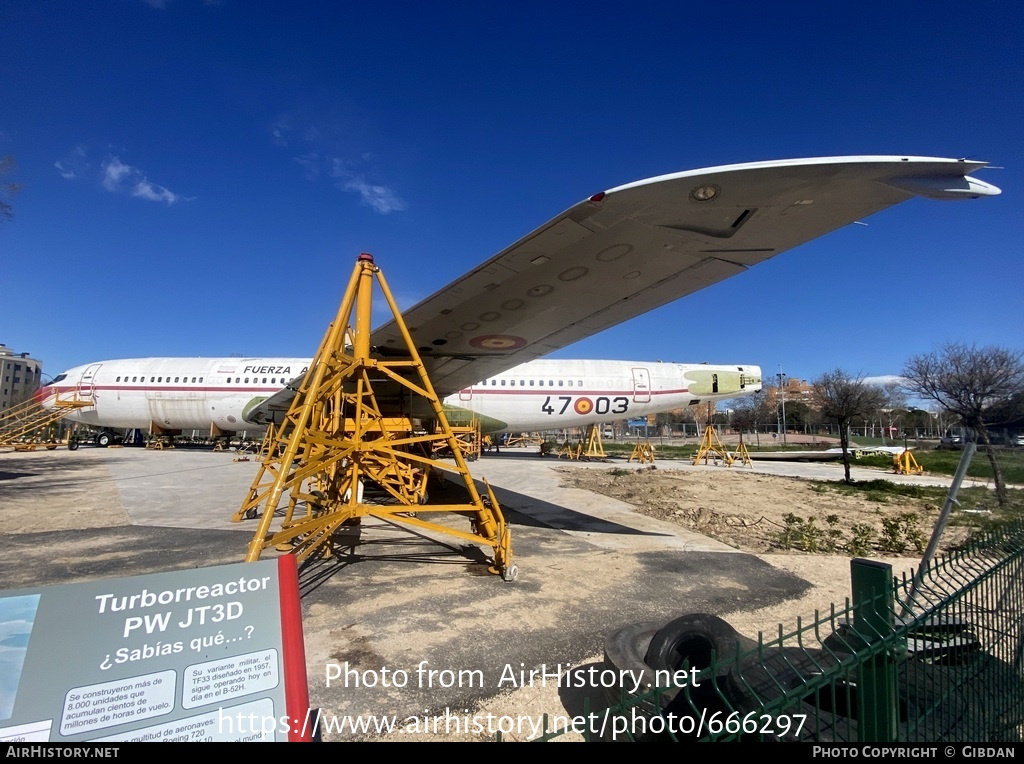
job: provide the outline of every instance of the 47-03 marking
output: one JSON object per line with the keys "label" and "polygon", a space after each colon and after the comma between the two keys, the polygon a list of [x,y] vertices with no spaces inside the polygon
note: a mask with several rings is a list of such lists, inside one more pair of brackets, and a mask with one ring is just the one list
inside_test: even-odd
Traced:
{"label": "47-03 marking", "polygon": [[600,415],[611,414],[623,414],[627,412],[629,407],[629,399],[625,396],[608,397],[600,396],[592,399],[588,397],[577,397],[573,403],[573,396],[547,396],[541,406],[541,411],[549,415],[558,414],[565,414],[571,403],[576,414],[584,415],[595,413]]}

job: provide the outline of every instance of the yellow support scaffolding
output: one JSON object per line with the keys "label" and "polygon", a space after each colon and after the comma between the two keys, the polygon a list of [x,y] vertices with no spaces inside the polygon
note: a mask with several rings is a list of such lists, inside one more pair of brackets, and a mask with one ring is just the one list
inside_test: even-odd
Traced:
{"label": "yellow support scaffolding", "polygon": [[713,457],[716,462],[720,459],[726,466],[731,467],[734,460],[733,456],[725,449],[712,425],[708,425],[705,430],[703,437],[696,454],[692,462],[695,466],[702,458],[706,466],[710,457]]}
{"label": "yellow support scaffolding", "polygon": [[[476,461],[481,456],[482,442],[480,423],[479,419],[473,417],[468,424],[456,425],[450,423],[451,429],[457,440],[464,457],[468,461]],[[433,444],[434,455],[449,455],[450,449],[446,441],[440,440]],[[443,435],[443,429],[438,421],[435,426],[435,434]]]}
{"label": "yellow support scaffolding", "polygon": [[627,461],[632,462],[635,458],[640,464],[651,463],[655,463],[654,447],[649,440],[642,442],[638,441],[636,445]]}
{"label": "yellow support scaffolding", "polygon": [[[486,498],[481,497],[468,470],[464,454],[383,276],[369,254],[360,254],[334,322],[330,325],[248,494],[232,521],[258,517],[260,522],[248,549],[246,561],[256,561],[267,547],[288,551],[302,560],[315,553],[331,556],[335,531],[369,516],[449,535],[493,549],[490,571],[512,581],[519,571],[512,561],[511,534],[493,492],[485,480]],[[371,302],[375,283],[383,295],[406,345],[407,356],[397,361],[371,357],[370,338]],[[465,504],[426,504],[428,476],[433,472],[450,471],[460,475],[470,497]],[[413,400],[426,401],[441,432],[418,429],[409,415]],[[457,513],[469,516],[469,532],[418,518],[423,513]],[[432,457],[437,443],[447,445],[455,464],[438,462]],[[383,503],[364,503],[364,490],[384,495]]]}

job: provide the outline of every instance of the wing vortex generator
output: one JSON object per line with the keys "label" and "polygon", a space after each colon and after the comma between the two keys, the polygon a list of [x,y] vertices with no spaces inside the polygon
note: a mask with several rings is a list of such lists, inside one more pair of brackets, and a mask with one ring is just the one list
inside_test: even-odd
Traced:
{"label": "wing vortex generator", "polygon": [[[256,561],[267,547],[294,554],[301,561],[313,555],[332,556],[334,535],[343,525],[355,525],[367,516],[453,536],[492,549],[489,570],[509,582],[517,577],[517,567],[512,561],[511,534],[493,492],[485,479],[486,496],[481,496],[469,472],[464,455],[382,273],[368,253],[360,254],[340,307],[302,381],[286,415],[268,431],[266,454],[248,495],[231,520],[260,519],[245,560]],[[386,301],[408,352],[389,360],[371,357],[371,310],[375,282]],[[461,478],[469,496],[465,504],[427,504],[427,480],[453,474]],[[469,517],[468,531],[418,518],[420,513],[459,513]],[[437,424],[428,432],[415,426],[412,412],[421,410]],[[455,464],[433,458],[440,452],[451,452]],[[374,503],[363,500],[373,491]]]}

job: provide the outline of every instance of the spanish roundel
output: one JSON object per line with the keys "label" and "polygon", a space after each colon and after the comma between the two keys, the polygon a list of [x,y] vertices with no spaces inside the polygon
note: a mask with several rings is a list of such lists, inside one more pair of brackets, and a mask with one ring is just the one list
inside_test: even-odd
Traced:
{"label": "spanish roundel", "polygon": [[593,409],[593,403],[589,397],[581,397],[576,400],[574,404],[574,409],[577,414],[584,415],[589,414]]}

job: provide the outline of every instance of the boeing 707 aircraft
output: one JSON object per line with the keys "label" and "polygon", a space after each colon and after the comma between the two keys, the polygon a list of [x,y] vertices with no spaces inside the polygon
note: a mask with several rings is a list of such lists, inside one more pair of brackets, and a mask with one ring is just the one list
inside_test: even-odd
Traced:
{"label": "boeing 707 aircraft", "polygon": [[[495,375],[446,397],[444,406],[450,421],[461,421],[468,412],[478,419],[484,432],[549,430],[639,416],[755,393],[761,389],[761,372],[758,366],[724,366],[608,361],[541,360],[530,362]],[[263,428],[253,411],[307,370],[311,359],[283,358],[147,358],[107,361],[71,369],[57,376],[40,394],[43,398],[55,394],[93,403],[68,415],[72,419],[102,428],[141,428],[156,434],[196,430],[214,434]]]}
{"label": "boeing 707 aircraft", "polygon": [[[970,176],[987,164],[968,160],[902,156],[855,156],[784,160],[721,166],[660,176],[627,184],[590,196],[402,314],[435,389],[447,406],[476,412],[487,431],[547,429],[643,415],[700,401],[734,397],[761,389],[758,366],[717,366],[597,361],[538,360],[552,351],[739,273],[786,250],[916,196],[934,199],[969,199],[1000,194],[1000,189]],[[281,416],[309,361],[301,358],[197,359],[152,358],[91,363],[66,371],[38,392],[40,401],[71,393],[92,403],[69,416],[96,426],[147,428],[152,432],[209,428],[213,433],[261,427]],[[383,358],[408,353],[395,320],[372,331],[371,346]]]}

